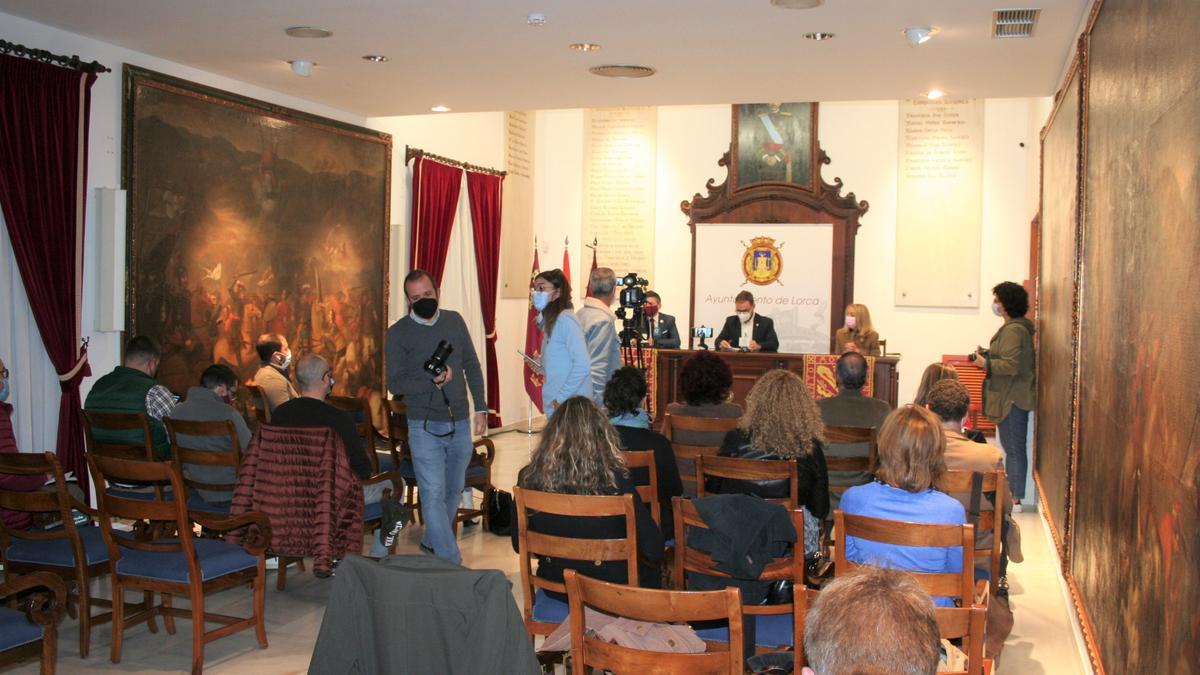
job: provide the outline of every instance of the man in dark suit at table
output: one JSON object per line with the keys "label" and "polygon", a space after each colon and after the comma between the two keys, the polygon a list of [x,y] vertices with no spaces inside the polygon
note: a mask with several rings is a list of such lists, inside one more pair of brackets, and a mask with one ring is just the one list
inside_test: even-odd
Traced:
{"label": "man in dark suit at table", "polygon": [[645,303],[643,307],[643,318],[640,330],[641,334],[649,346],[660,349],[679,349],[681,345],[681,338],[676,326],[675,317],[661,312],[661,296],[652,290],[645,293]]}
{"label": "man in dark suit at table", "polygon": [[775,331],[772,319],[757,314],[755,310],[754,297],[749,291],[741,291],[735,298],[736,315],[727,318],[721,332],[715,340],[719,350],[739,350],[757,352],[778,352],[779,341]]}

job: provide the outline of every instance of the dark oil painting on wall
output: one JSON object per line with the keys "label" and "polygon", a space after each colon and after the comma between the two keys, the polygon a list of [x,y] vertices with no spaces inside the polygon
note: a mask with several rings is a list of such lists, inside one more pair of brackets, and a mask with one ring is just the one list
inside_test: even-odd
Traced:
{"label": "dark oil painting on wall", "polygon": [[382,342],[386,318],[387,229],[391,136],[201,86],[127,65],[125,69],[124,182],[129,194],[128,331],[157,338],[164,348],[158,379],[175,392],[186,392],[209,363],[228,363],[245,383],[260,366],[253,345],[260,334],[270,332],[285,336],[297,360],[306,353],[320,353],[332,365],[336,394],[366,396],[383,388]]}
{"label": "dark oil painting on wall", "polygon": [[1071,570],[1093,627],[1105,671],[1112,673],[1200,673],[1200,588],[1200,518],[1197,495],[1200,466],[1200,409],[1196,392],[1200,376],[1196,350],[1200,334],[1196,299],[1200,297],[1200,153],[1200,48],[1193,31],[1200,22],[1200,2],[1176,0],[1148,3],[1132,0],[1105,0],[1088,41],[1085,214],[1080,413],[1076,507]]}
{"label": "dark oil painting on wall", "polygon": [[814,190],[814,172],[816,165],[816,103],[802,102],[798,103],[774,103],[740,104],[733,106],[734,165],[731,169],[734,179],[735,189],[755,183],[783,183]]}

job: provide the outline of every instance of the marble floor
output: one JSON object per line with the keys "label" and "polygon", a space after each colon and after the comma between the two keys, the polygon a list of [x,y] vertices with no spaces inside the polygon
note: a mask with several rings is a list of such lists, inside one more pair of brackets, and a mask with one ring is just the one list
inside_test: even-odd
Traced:
{"label": "marble floor", "polygon": [[[1052,548],[1039,514],[1030,509],[1016,516],[1023,533],[1024,563],[1010,566],[1011,602],[1016,623],[1004,650],[998,672],[1002,675],[1070,674],[1091,672],[1078,649]],[[269,571],[266,604],[266,623],[270,648],[259,649],[252,631],[244,631],[206,645],[205,671],[209,673],[282,674],[306,672],[332,581],[316,579],[312,574],[289,573],[287,589],[282,593],[274,590],[275,573]],[[68,618],[60,626],[58,673],[130,672],[151,673],[188,671],[191,661],[190,622],[179,619],[175,636],[167,635],[160,624],[158,634],[150,634],[144,624],[126,631],[121,664],[110,663],[111,626],[93,628],[89,659],[78,658],[78,623]],[[521,595],[516,555],[512,551],[508,537],[498,537],[473,526],[460,533],[460,545],[467,567],[502,569],[514,583],[514,594],[519,606]],[[514,483],[517,472],[526,462],[534,439],[519,430],[496,435],[497,457],[493,470],[495,484],[506,489]],[[232,589],[209,597],[209,611],[243,616],[249,614],[250,596],[248,589]],[[419,526],[406,529],[398,552],[418,554]],[[37,664],[30,662],[7,671],[15,673],[37,673]],[[106,580],[95,582],[94,596],[110,597]],[[175,603],[186,607],[186,599]]]}

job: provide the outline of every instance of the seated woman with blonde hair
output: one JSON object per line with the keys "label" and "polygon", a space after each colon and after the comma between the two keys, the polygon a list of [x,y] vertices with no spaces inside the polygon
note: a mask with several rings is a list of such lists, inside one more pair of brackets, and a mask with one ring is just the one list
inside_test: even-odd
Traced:
{"label": "seated woman with blonde hair", "polygon": [[841,354],[850,351],[856,352],[869,356],[880,356],[879,336],[874,328],[868,308],[862,304],[851,304],[846,306],[845,315],[845,325],[836,331],[834,353]]}
{"label": "seated woman with blonde hair", "polygon": [[[824,519],[829,510],[828,473],[823,452],[824,426],[820,412],[800,377],[790,371],[775,368],[762,376],[748,394],[746,413],[741,417],[738,427],[728,432],[721,447],[719,455],[755,459],[794,459],[798,469],[798,502],[818,520]],[[711,479],[712,487],[705,486],[709,491],[728,493],[742,492],[772,499],[789,497],[789,487],[785,481],[750,481]]]}
{"label": "seated woman with blonde hair", "polygon": [[[843,513],[903,522],[958,525],[966,523],[965,509],[959,501],[937,490],[935,486],[945,470],[944,458],[946,442],[938,417],[924,407],[905,405],[892,412],[883,423],[878,438],[878,462],[874,482],[849,488],[842,497],[840,507]],[[956,573],[962,571],[962,547],[923,547],[891,545],[848,536],[846,540],[846,557],[853,562],[925,573]],[[934,599],[939,606],[953,606],[953,599],[941,597]]]}
{"label": "seated woman with blonde hair", "polygon": [[[663,560],[664,544],[662,534],[639,496],[626,468],[618,434],[601,410],[588,398],[577,395],[562,402],[547,424],[529,462],[518,474],[517,486],[523,489],[571,495],[633,495],[635,507],[640,587],[661,587],[661,576],[657,565]],[[623,517],[582,517],[532,513],[526,522],[529,530],[549,535],[589,539],[620,539],[627,535]],[[573,569],[586,576],[620,584],[628,584],[626,562],[608,561],[597,564],[592,561],[544,558],[539,560],[536,576],[562,583],[564,570]],[[518,551],[518,532],[515,526],[512,531],[513,550]],[[562,594],[547,592],[554,599],[565,600]]]}

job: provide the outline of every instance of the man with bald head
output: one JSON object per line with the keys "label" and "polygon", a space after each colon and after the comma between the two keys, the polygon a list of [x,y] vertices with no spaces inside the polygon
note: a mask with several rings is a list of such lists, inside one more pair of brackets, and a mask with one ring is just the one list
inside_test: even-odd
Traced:
{"label": "man with bald head", "polygon": [[324,401],[335,384],[331,369],[323,357],[311,353],[301,358],[296,368],[296,376],[300,387],[299,396],[281,404],[272,415],[271,424],[279,426],[304,427],[329,427],[341,436],[350,467],[361,480],[372,476],[371,465],[353,419],[349,412],[341,411]]}

